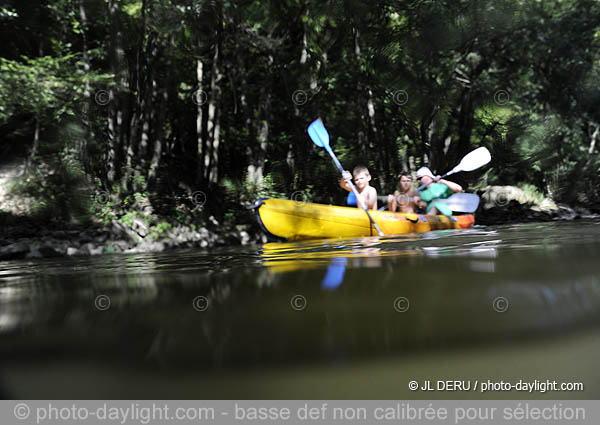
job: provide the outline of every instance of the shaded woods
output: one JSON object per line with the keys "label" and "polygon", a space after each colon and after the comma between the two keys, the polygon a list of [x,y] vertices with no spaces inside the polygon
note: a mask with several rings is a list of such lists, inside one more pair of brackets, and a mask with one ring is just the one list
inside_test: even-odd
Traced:
{"label": "shaded woods", "polygon": [[[382,193],[393,191],[397,174],[428,163],[439,174],[450,169],[470,150],[484,145],[492,152],[492,167],[456,178],[463,185],[511,184],[524,186],[560,202],[592,206],[600,204],[598,138],[600,134],[600,5],[592,0],[542,2],[534,0],[504,1],[348,1],[276,0],[270,1],[134,0],[7,0],[0,9],[0,161],[4,167],[23,157],[23,171],[2,190],[30,198],[25,213],[48,220],[78,222],[147,220],[159,232],[174,223],[201,223],[210,217],[236,224],[246,205],[259,196],[298,196],[318,202],[342,203],[344,194],[337,188],[338,173],[325,153],[312,146],[305,129],[314,118],[321,117],[332,134],[332,146],[347,169],[360,162],[370,166],[374,186]],[[160,229],[160,217],[167,219]]]}

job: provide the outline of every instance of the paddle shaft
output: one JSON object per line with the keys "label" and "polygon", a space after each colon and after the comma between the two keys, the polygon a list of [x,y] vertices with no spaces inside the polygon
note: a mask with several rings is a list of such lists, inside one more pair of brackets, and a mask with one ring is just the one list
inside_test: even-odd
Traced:
{"label": "paddle shaft", "polygon": [[417,188],[417,191],[421,191],[422,190],[431,184],[436,182],[446,177],[455,173],[454,170],[452,170],[442,176],[437,180],[434,179],[433,181],[422,185]]}
{"label": "paddle shaft", "polygon": [[[400,196],[394,197],[392,197],[398,201],[405,202],[414,202],[414,197],[406,195],[407,194],[401,194]],[[377,196],[378,200],[387,202],[388,200],[388,195],[379,195]]]}
{"label": "paddle shaft", "polygon": [[438,181],[448,176],[458,172],[465,171],[472,171],[490,162],[491,156],[487,148],[483,147],[479,147],[471,152],[464,156],[460,163],[450,171],[445,174],[438,179],[426,184],[419,186],[417,190],[420,191],[422,190],[430,184]]}
{"label": "paddle shaft", "polygon": [[[347,182],[356,197],[357,201],[362,203],[362,206],[372,224],[373,224],[379,235],[380,236],[384,236],[384,234],[376,223],[371,216],[366,205],[364,205],[364,202],[361,197],[351,180],[347,180]],[[331,149],[329,145],[325,145],[325,148],[332,158],[338,169],[343,176],[344,170],[341,164],[334,153]]]}

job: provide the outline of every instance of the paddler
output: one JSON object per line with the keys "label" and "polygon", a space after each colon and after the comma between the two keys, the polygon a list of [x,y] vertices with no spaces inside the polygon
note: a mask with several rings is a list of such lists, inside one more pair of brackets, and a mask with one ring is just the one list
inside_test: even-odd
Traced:
{"label": "paddler", "polygon": [[418,193],[413,187],[413,179],[411,174],[407,173],[402,173],[399,178],[397,189],[394,191],[393,195],[388,195],[388,209],[390,212],[413,213],[415,212],[415,206],[420,200]]}
{"label": "paddler", "polygon": [[377,210],[377,192],[375,188],[370,186],[369,183],[371,179],[371,176],[366,166],[359,165],[354,168],[352,174],[348,171],[344,171],[343,176],[340,182],[340,187],[352,193],[352,189],[348,183],[354,175],[354,183],[358,192],[362,202],[357,203],[357,208],[363,208],[363,203],[365,204],[367,209]]}
{"label": "paddler", "polygon": [[422,201],[426,202],[426,213],[429,215],[434,215],[443,214],[447,216],[452,215],[453,211],[445,204],[440,202],[436,202],[437,199],[445,199],[457,192],[461,192],[462,188],[459,184],[442,179],[438,176],[434,176],[430,169],[427,167],[422,167],[415,173],[420,185],[427,185],[427,187],[420,191],[419,195]]}

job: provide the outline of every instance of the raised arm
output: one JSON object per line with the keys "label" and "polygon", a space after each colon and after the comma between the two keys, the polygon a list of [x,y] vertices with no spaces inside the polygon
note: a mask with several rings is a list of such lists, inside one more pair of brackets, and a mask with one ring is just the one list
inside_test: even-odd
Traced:
{"label": "raised arm", "polygon": [[438,183],[442,183],[449,187],[453,192],[460,192],[462,191],[462,187],[458,184],[454,182],[449,181],[444,179],[440,179]]}
{"label": "raised arm", "polygon": [[342,178],[339,184],[341,188],[345,189],[346,191],[350,192],[352,191],[347,181],[352,179],[352,176],[350,172],[346,171],[345,170]]}

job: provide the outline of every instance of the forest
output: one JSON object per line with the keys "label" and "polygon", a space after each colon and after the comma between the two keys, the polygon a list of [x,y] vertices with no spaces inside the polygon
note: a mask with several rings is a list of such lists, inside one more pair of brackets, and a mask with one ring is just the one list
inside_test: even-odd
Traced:
{"label": "forest", "polygon": [[[399,174],[426,165],[439,174],[451,169],[465,154],[482,145],[492,153],[491,165],[477,172],[457,174],[456,181],[469,190],[490,185],[515,185],[562,203],[597,208],[600,204],[600,3],[595,0],[427,0],[331,1],[297,0],[3,0],[0,13],[0,167],[23,162],[23,171],[4,190],[23,197],[27,216],[48,223],[131,223],[135,218],[152,222],[157,233],[175,223],[203,223],[211,217],[219,222],[237,223],[256,197],[275,196],[343,205],[345,193],[338,186],[340,174],[325,151],[312,144],[305,128],[320,116],[330,133],[332,147],[347,170],[360,163],[368,166],[379,193],[392,193]],[[18,215],[4,212],[3,219],[14,223]]]}

